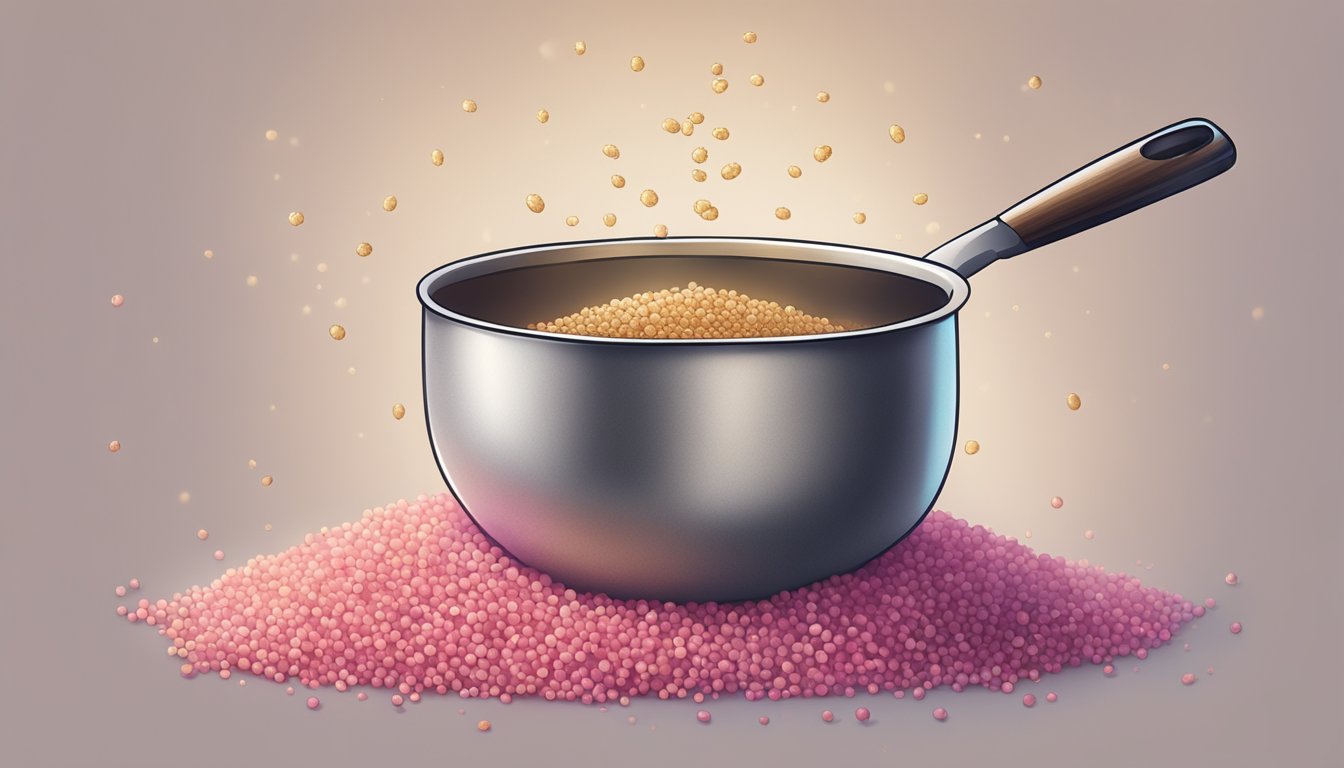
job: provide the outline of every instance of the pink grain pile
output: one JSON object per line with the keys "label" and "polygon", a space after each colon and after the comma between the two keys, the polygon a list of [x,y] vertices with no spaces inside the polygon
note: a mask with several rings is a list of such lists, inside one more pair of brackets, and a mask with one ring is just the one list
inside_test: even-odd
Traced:
{"label": "pink grain pile", "polygon": [[307,535],[301,544],[279,554],[253,558],[208,585],[125,610],[126,620],[154,625],[170,642],[184,675],[244,673],[315,688],[382,687],[407,695],[428,691],[471,697],[540,696],[548,700],[615,701],[624,696],[653,695],[663,699],[742,691],[749,700],[838,695],[858,687],[871,693],[912,689],[916,698],[938,686],[1012,691],[1015,682],[1083,664],[1101,665],[1164,644],[1195,611],[1181,596],[1142,586],[1136,578],[1034,552],[1015,541],[935,510],[905,541],[857,571],[755,602],[678,604],[577,593],[516,562],[487,540],[447,493],[366,511],[360,520]]}

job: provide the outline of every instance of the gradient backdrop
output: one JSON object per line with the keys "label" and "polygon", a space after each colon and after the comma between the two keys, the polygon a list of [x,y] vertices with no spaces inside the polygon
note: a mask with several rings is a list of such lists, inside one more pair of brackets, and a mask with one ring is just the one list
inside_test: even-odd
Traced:
{"label": "gradient backdrop", "polygon": [[[83,3],[0,1],[0,404],[4,501],[0,548],[0,734],[11,766],[382,764],[408,759],[444,764],[817,765],[834,762],[1143,765],[1322,765],[1341,752],[1341,431],[1340,249],[1326,231],[1340,214],[1341,5],[1337,2],[918,3]],[[136,575],[155,599],[395,499],[443,489],[422,425],[416,279],[439,264],[484,250],[566,239],[648,235],[659,222],[676,234],[793,236],[922,253],[1086,162],[1163,125],[1194,115],[1219,122],[1241,150],[1234,170],[1177,198],[978,274],[962,320],[962,435],[983,445],[977,456],[958,454],[938,506],[1051,553],[1089,560],[1220,607],[1134,671],[1126,660],[1113,680],[1089,666],[1049,679],[1061,702],[1026,711],[1017,696],[939,691],[926,700],[716,701],[712,726],[697,725],[692,702],[637,701],[629,709],[431,698],[398,714],[379,693],[363,704],[328,690],[316,715],[274,684],[181,680],[158,635],[115,617],[113,587]],[[667,135],[658,125],[697,109],[708,116],[694,138]],[[690,180],[692,147],[710,147],[709,183]],[[690,209],[695,197],[713,199],[722,216],[704,223]],[[732,85],[720,96],[708,87],[716,60]],[[732,183],[713,172],[730,159],[745,167]],[[636,201],[645,186],[663,197],[651,210]],[[522,203],[534,191],[548,201],[540,216]],[[866,728],[851,718],[860,702],[875,712]],[[836,149],[823,166],[809,155],[822,142]],[[893,121],[908,132],[902,145],[886,137]],[[817,716],[828,705],[843,716],[828,727]],[[599,153],[610,141],[624,153],[617,163]],[[948,706],[952,720],[935,724],[931,707]],[[727,143],[706,135],[719,124],[733,131]],[[333,322],[349,330],[340,344],[326,334]]]}

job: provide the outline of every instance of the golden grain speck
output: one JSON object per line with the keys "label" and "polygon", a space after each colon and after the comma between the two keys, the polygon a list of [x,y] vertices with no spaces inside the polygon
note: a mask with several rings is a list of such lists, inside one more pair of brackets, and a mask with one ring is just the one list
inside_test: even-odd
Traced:
{"label": "golden grain speck", "polygon": [[249,459],[247,463],[250,470],[251,469],[256,469],[257,463],[255,459]]}
{"label": "golden grain speck", "polygon": [[337,341],[343,340],[346,336],[346,330],[342,325],[334,324],[329,327],[329,334],[331,338]]}
{"label": "golden grain speck", "polygon": [[[903,143],[906,137],[904,128],[898,124],[892,124],[889,128],[889,135],[892,141],[896,143]],[[975,138],[979,138],[979,134],[977,134]]]}
{"label": "golden grain speck", "polygon": [[912,201],[915,205],[925,205],[928,201],[928,195],[924,193],[918,193],[913,196]]}
{"label": "golden grain speck", "polygon": [[191,499],[191,494],[187,491],[183,491],[179,493],[178,499],[180,503],[185,504],[189,503]]}
{"label": "golden grain speck", "polygon": [[680,122],[674,118],[669,117],[662,120],[662,126],[663,130],[669,133],[677,133],[680,129]]}
{"label": "golden grain speck", "polygon": [[121,448],[121,443],[117,440],[109,441],[108,448],[109,453],[115,453],[119,452]]}
{"label": "golden grain speck", "polygon": [[696,168],[691,170],[691,175],[694,181],[699,182],[704,182],[707,178],[707,174],[702,169]]}
{"label": "golden grain speck", "polygon": [[721,78],[717,78],[712,81],[711,86],[712,90],[716,93],[724,93],[728,87],[728,80]]}
{"label": "golden grain speck", "polygon": [[390,195],[385,197],[382,203],[383,209],[388,212],[392,212],[397,208],[398,202],[396,196]]}
{"label": "golden grain speck", "polygon": [[1066,400],[1067,407],[1071,410],[1076,411],[1080,409],[1082,402],[1080,396],[1076,393],[1069,393]]}
{"label": "golden grain speck", "polygon": [[430,154],[432,164],[436,166],[442,166],[445,158],[444,153],[439,149],[434,149]]}
{"label": "golden grain speck", "polygon": [[602,151],[604,155],[610,158],[615,159],[620,157],[620,151],[614,144],[607,144],[602,147]]}
{"label": "golden grain speck", "polygon": [[759,87],[763,85],[765,81],[763,76],[759,74],[753,74],[749,76],[749,80],[753,86]]}
{"label": "golden grain speck", "polygon": [[697,215],[702,214],[710,208],[713,207],[710,201],[705,199],[697,199],[693,205],[693,209]]}
{"label": "golden grain speck", "polygon": [[572,227],[577,226],[579,222],[579,217],[571,215],[566,218],[565,221],[566,225]]}
{"label": "golden grain speck", "polygon": [[395,420],[399,420],[403,419],[406,413],[406,410],[403,404],[399,403],[395,403],[392,407],[392,415]]}
{"label": "golden grain speck", "polygon": [[530,194],[525,197],[525,202],[528,209],[535,213],[541,213],[545,207],[544,201],[540,195],[534,194]]}
{"label": "golden grain speck", "polygon": [[273,129],[268,129],[264,134],[266,141],[276,141],[279,135],[277,131]]}
{"label": "golden grain speck", "polygon": [[635,72],[641,72],[645,67],[645,62],[642,57],[638,56],[631,57],[630,68]]}
{"label": "golden grain speck", "polygon": [[790,165],[787,169],[788,175],[793,178],[798,178],[802,175],[802,171],[800,167],[795,165]]}
{"label": "golden grain speck", "polygon": [[711,66],[710,70],[712,74],[717,76],[723,74],[724,68],[721,63],[715,63]]}
{"label": "golden grain speck", "polygon": [[692,160],[697,163],[702,163],[706,161],[708,157],[707,149],[703,147],[697,147],[692,151],[691,156]]}
{"label": "golden grain speck", "polygon": [[619,189],[624,187],[626,183],[625,178],[621,175],[611,175],[611,182],[612,186]]}
{"label": "golden grain speck", "polygon": [[304,223],[305,218],[302,212],[295,211],[290,213],[288,217],[288,220],[291,226],[297,227]]}
{"label": "golden grain speck", "polygon": [[1263,319],[1265,315],[1265,309],[1261,306],[1257,306],[1252,309],[1251,316],[1253,320],[1258,321]]}
{"label": "golden grain speck", "polygon": [[712,221],[717,219],[719,215],[719,210],[715,207],[712,206],[700,214],[702,219],[709,221]]}
{"label": "golden grain speck", "polygon": [[654,228],[654,236],[658,238],[666,238],[668,235],[668,229],[666,225],[662,224],[657,224]]}
{"label": "golden grain speck", "polygon": [[263,528],[264,528],[264,531],[269,532],[273,530],[273,525],[270,523],[266,523]]}
{"label": "golden grain speck", "polygon": [[702,124],[704,120],[704,115],[697,111],[690,114],[687,119],[696,125]]}
{"label": "golden grain speck", "polygon": [[980,448],[979,442],[975,440],[970,440],[965,443],[964,449],[966,454],[973,455],[979,452]]}
{"label": "golden grain speck", "polygon": [[775,215],[777,219],[784,220],[788,220],[791,216],[791,211],[786,207],[779,207],[775,209]]}
{"label": "golden grain speck", "polygon": [[461,107],[464,112],[472,113],[477,111],[478,107],[476,102],[470,99],[466,99],[462,102]]}
{"label": "golden grain speck", "polygon": [[355,253],[360,257],[368,257],[372,252],[372,247],[370,243],[362,242],[355,247]]}
{"label": "golden grain speck", "polygon": [[695,123],[688,119],[683,121],[682,122],[680,128],[682,135],[689,136],[693,135]]}
{"label": "golden grain speck", "polygon": [[853,214],[853,221],[857,224],[862,224],[866,222],[866,214],[863,212],[857,212]]}
{"label": "golden grain speck", "polygon": [[647,207],[653,207],[658,203],[659,199],[655,191],[650,189],[645,189],[640,194],[640,202]]}
{"label": "golden grain speck", "polygon": [[274,481],[273,476],[270,475],[266,475],[261,478],[260,483],[263,487],[268,487],[272,485]]}
{"label": "golden grain speck", "polygon": [[203,254],[205,259],[209,260],[214,258],[214,254],[213,250],[205,250]]}
{"label": "golden grain speck", "polygon": [[1041,88],[1042,82],[1041,77],[1034,75],[1028,80],[1028,86],[1032,89],[1037,89]]}
{"label": "golden grain speck", "polygon": [[248,287],[256,287],[258,284],[258,277],[255,275],[248,275],[245,282]]}
{"label": "golden grain speck", "polygon": [[743,34],[743,41],[748,44],[752,44],[757,42],[758,37],[756,33],[752,31],[748,31]]}
{"label": "golden grain speck", "polygon": [[617,221],[617,216],[613,213],[606,213],[603,217],[603,222],[605,226],[609,227],[613,227]]}
{"label": "golden grain speck", "polygon": [[815,148],[813,154],[814,159],[818,162],[824,162],[832,156],[832,148],[828,145],[820,145]]}
{"label": "golden grain speck", "polygon": [[586,51],[586,43],[583,41],[577,41],[574,45],[574,50],[577,55],[583,55]]}
{"label": "golden grain speck", "polygon": [[538,122],[544,124],[548,122],[550,116],[548,111],[545,109],[539,109],[536,114],[536,118]]}
{"label": "golden grain speck", "polygon": [[816,95],[817,101],[821,103],[825,103],[829,102],[830,98],[830,94],[825,91],[819,91]]}
{"label": "golden grain speck", "polygon": [[713,129],[712,134],[715,139],[720,140],[725,140],[729,138],[729,130],[725,127],[718,127]]}
{"label": "golden grain speck", "polygon": [[741,172],[741,165],[735,162],[731,162],[723,166],[720,173],[723,179],[730,180],[737,178]]}

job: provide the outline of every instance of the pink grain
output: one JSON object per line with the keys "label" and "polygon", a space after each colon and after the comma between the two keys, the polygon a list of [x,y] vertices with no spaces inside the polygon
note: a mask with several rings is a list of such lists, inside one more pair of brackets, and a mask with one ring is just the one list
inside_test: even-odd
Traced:
{"label": "pink grain", "polygon": [[289,550],[230,567],[208,586],[198,586],[126,613],[128,621],[151,623],[176,647],[189,646],[185,660],[197,671],[239,672],[316,689],[331,686],[390,688],[401,696],[431,692],[470,698],[534,697],[601,704],[639,695],[670,699],[742,694],[756,701],[909,690],[918,701],[934,687],[1012,689],[1016,681],[1087,664],[1102,665],[1167,644],[1193,613],[1193,604],[1124,575],[1038,553],[1009,538],[935,511],[900,544],[859,570],[753,602],[680,604],[575,593],[540,572],[522,566],[487,540],[449,495],[442,494],[372,509],[356,520],[309,535]]}

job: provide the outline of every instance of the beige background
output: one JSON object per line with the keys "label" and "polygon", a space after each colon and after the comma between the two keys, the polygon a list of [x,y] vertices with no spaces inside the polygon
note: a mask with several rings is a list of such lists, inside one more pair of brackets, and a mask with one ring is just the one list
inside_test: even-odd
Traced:
{"label": "beige background", "polygon": [[[468,4],[4,2],[0,2],[0,378],[4,530],[0,537],[0,735],[13,765],[352,764],[387,758],[456,763],[818,765],[840,754],[855,762],[1135,765],[1323,765],[1341,750],[1340,596],[1341,322],[1338,310],[1340,177],[1341,3],[640,3]],[[422,430],[415,281],[435,265],[484,250],[548,241],[651,233],[795,236],[922,253],[1101,153],[1189,115],[1216,120],[1238,144],[1240,161],[1227,175],[1155,207],[981,273],[962,317],[962,433],[984,449],[957,457],[939,506],[1049,551],[1141,574],[1146,582],[1221,606],[1134,671],[1123,661],[1114,680],[1089,667],[1049,679],[1061,702],[1025,711],[1016,696],[941,691],[922,704],[876,696],[870,726],[853,723],[855,701],[715,702],[711,727],[695,724],[691,703],[636,702],[630,709],[432,699],[397,714],[380,694],[365,703],[328,691],[317,715],[273,684],[179,680],[158,636],[117,620],[113,587],[137,575],[152,599],[216,575],[215,547],[234,565],[390,500],[443,489]],[[745,166],[739,180],[692,183],[690,149],[709,146],[711,171],[731,159]],[[698,109],[709,117],[693,139],[663,134],[659,121]],[[722,218],[702,223],[689,209],[696,196],[714,199]],[[730,91],[713,95],[709,65],[724,62]],[[664,198],[653,210],[635,202],[646,186]],[[808,157],[820,142],[836,147],[825,166]],[[523,207],[529,192],[546,196],[542,216]],[[904,145],[886,138],[891,121],[907,128]],[[600,156],[605,142],[621,145],[619,164]],[[326,336],[333,321],[350,331],[339,345]],[[728,143],[704,135],[714,125],[731,127]],[[843,715],[833,726],[817,718],[824,705]],[[940,704],[953,713],[942,726],[928,716]],[[488,736],[470,727],[481,716],[496,723]],[[1081,393],[1082,411],[1065,409],[1067,392]],[[291,209],[308,215],[300,229],[285,223]],[[367,260],[352,252],[365,239],[376,248]]]}

